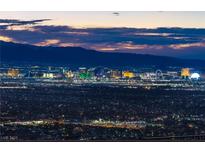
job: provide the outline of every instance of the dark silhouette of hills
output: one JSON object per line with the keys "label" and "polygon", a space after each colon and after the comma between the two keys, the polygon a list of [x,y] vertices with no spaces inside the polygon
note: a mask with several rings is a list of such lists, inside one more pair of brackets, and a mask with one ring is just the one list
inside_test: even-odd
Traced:
{"label": "dark silhouette of hills", "polygon": [[193,67],[205,67],[205,61],[201,60],[182,59],[170,57],[161,56],[147,55],[140,54],[122,53],[112,53],[98,52],[93,50],[89,50],[79,47],[42,47],[24,44],[19,44],[7,42],[0,41],[1,61],[4,62],[30,63],[43,64],[71,65],[78,66],[104,66],[117,67],[124,66],[128,67],[139,66],[146,66],[155,65],[160,67],[169,66]]}

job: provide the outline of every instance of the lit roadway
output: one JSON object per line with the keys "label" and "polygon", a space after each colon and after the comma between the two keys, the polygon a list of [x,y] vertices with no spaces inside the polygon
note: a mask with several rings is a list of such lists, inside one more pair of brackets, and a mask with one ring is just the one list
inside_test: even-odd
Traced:
{"label": "lit roadway", "polygon": [[95,127],[112,128],[122,128],[135,130],[142,129],[146,126],[142,124],[137,124],[133,122],[123,122],[105,121],[97,121],[97,120],[86,122],[81,122],[65,120],[34,120],[32,121],[23,121],[11,122],[7,122],[1,123],[1,126],[8,125],[17,125],[32,126],[49,125],[57,124],[60,125],[77,125],[88,126]]}

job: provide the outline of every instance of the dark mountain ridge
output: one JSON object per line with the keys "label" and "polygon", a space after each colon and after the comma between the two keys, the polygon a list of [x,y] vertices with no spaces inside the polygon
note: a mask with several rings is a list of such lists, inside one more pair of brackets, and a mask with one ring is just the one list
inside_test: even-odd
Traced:
{"label": "dark mountain ridge", "polygon": [[120,66],[126,67],[145,66],[149,66],[153,65],[161,67],[168,66],[191,67],[205,67],[205,61],[203,60],[182,59],[170,57],[139,54],[127,53],[113,53],[99,52],[94,50],[90,50],[79,47],[50,47],[52,46],[42,47],[25,44],[20,44],[0,41],[1,62],[5,62],[32,63],[40,64],[44,63],[53,64],[65,65],[84,66],[99,66],[118,67],[122,67]]}

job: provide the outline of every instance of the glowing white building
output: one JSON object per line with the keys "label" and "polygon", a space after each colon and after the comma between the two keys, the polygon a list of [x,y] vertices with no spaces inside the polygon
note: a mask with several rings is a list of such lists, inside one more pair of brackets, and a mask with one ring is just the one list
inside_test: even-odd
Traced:
{"label": "glowing white building", "polygon": [[197,73],[195,73],[191,74],[191,78],[190,76],[191,79],[196,79],[197,81],[200,77],[201,76]]}

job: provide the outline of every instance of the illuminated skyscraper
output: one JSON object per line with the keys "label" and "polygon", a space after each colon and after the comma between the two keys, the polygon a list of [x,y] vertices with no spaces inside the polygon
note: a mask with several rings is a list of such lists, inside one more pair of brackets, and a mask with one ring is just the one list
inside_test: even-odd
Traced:
{"label": "illuminated skyscraper", "polygon": [[74,76],[73,72],[71,71],[67,71],[69,72],[65,72],[65,76],[68,78],[73,78]]}
{"label": "illuminated skyscraper", "polygon": [[80,73],[87,73],[87,68],[83,67],[80,67],[79,70]]}
{"label": "illuminated skyscraper", "polygon": [[52,73],[43,73],[43,78],[54,78],[54,74]]}
{"label": "illuminated skyscraper", "polygon": [[79,78],[82,79],[90,79],[91,78],[91,74],[88,70],[88,69],[84,67],[80,67],[79,70]]}
{"label": "illuminated skyscraper", "polygon": [[18,77],[20,72],[19,71],[18,69],[9,69],[7,75],[10,77]]}
{"label": "illuminated skyscraper", "polygon": [[111,78],[113,78],[117,79],[122,77],[122,72],[118,70],[111,70],[110,75]]}
{"label": "illuminated skyscraper", "polygon": [[183,68],[181,71],[181,77],[186,78],[190,77],[190,69],[188,68]]}
{"label": "illuminated skyscraper", "polygon": [[132,72],[128,71],[124,71],[122,74],[124,78],[134,78],[135,76],[136,75]]}

